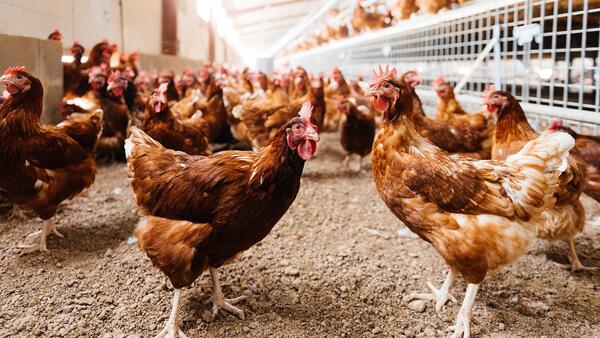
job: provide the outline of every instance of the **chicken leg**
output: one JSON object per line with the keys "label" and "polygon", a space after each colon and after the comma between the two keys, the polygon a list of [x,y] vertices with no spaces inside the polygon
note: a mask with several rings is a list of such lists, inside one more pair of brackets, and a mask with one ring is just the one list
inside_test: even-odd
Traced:
{"label": "chicken leg", "polygon": [[595,271],[600,269],[597,267],[589,267],[582,264],[579,259],[576,251],[573,238],[567,240],[568,245],[569,249],[568,253],[569,257],[570,265],[568,264],[564,265],[564,268],[573,270],[571,272],[584,271]]}
{"label": "chicken leg", "polygon": [[472,311],[477,293],[478,292],[479,284],[475,284],[469,283],[467,288],[462,305],[457,316],[456,323],[455,325],[448,328],[449,331],[455,331],[451,337],[452,338],[457,338],[461,337],[468,338],[470,337],[470,325],[472,318]]}
{"label": "chicken leg", "polygon": [[155,338],[174,338],[178,336],[182,338],[188,338],[181,329],[178,311],[180,305],[181,289],[174,289],[174,296],[172,300],[172,309],[169,318],[165,327]]}
{"label": "chicken leg", "polygon": [[428,300],[432,300],[436,301],[436,306],[435,308],[437,312],[440,312],[443,307],[448,301],[457,302],[455,298],[450,292],[453,283],[456,278],[456,272],[450,268],[441,289],[438,289],[429,282],[426,283],[432,293],[419,293],[410,296],[411,300],[416,299]]}
{"label": "chicken leg", "polygon": [[19,207],[17,204],[13,204],[13,207],[10,214],[9,215],[8,219],[11,220],[21,220],[26,219],[26,215],[24,213]]}
{"label": "chicken leg", "polygon": [[19,245],[18,248],[23,249],[25,253],[29,253],[37,251],[48,251],[46,244],[46,239],[48,235],[53,234],[61,238],[65,237],[56,229],[56,226],[53,221],[49,220],[45,220],[42,225],[42,229],[32,233],[26,237],[33,239],[33,243],[25,245]]}
{"label": "chicken leg", "polygon": [[212,311],[211,322],[216,317],[220,309],[222,309],[233,314],[237,315],[240,319],[245,319],[245,315],[243,311],[233,305],[237,304],[241,301],[246,299],[246,296],[242,296],[231,299],[224,298],[224,296],[220,285],[219,278],[219,274],[216,269],[211,267],[209,270],[211,276],[211,280],[213,289],[213,294],[205,303],[213,302]]}

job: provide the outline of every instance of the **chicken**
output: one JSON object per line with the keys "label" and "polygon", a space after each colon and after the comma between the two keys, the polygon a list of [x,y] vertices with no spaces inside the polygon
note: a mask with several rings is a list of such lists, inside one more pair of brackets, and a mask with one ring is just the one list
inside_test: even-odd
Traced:
{"label": "chicken", "polygon": [[57,29],[54,30],[54,31],[50,33],[47,39],[49,40],[58,41],[60,42],[61,41],[63,36],[61,32]]}
{"label": "chicken", "polygon": [[418,12],[419,8],[416,4],[416,0],[396,0],[396,3],[392,11],[393,16],[397,21],[409,19],[413,13]]}
{"label": "chicken", "polygon": [[98,157],[107,160],[123,160],[123,149],[124,141],[127,135],[127,129],[129,121],[129,112],[127,104],[125,101],[124,94],[128,85],[127,79],[121,76],[121,72],[117,70],[111,72],[107,82],[107,86],[105,91],[101,93],[100,105],[104,113],[104,117],[102,133],[98,146]]}
{"label": "chicken", "polygon": [[226,299],[222,293],[217,269],[240,253],[262,240],[289,208],[298,193],[304,163],[314,155],[319,137],[316,127],[311,122],[311,107],[307,102],[298,115],[280,129],[277,135],[258,153],[247,151],[224,151],[208,157],[190,155],[166,149],[135,127],[126,144],[129,174],[138,205],[144,215],[136,229],[139,247],[145,251],[155,266],[165,273],[175,288],[172,310],[165,328],[158,336],[183,334],[179,326],[178,310],[182,287],[191,285],[205,270],[209,270],[213,287],[212,304],[212,318],[216,316],[221,308],[244,319],[244,312],[233,305],[246,297]]}
{"label": "chicken", "polygon": [[385,15],[378,13],[375,11],[368,11],[361,5],[361,1],[357,0],[355,6],[353,15],[351,23],[353,28],[355,32],[361,32],[367,30],[376,30],[388,27],[391,21],[389,15]]}
{"label": "chicken", "polygon": [[441,9],[445,8],[450,9],[451,7],[452,1],[450,0],[416,0],[416,3],[419,9],[424,12],[432,14],[437,14]]}
{"label": "chicken", "polygon": [[104,40],[99,43],[93,46],[89,53],[87,61],[82,65],[82,69],[86,70],[96,66],[100,66],[103,64],[108,64],[110,58],[112,54],[112,49],[110,45],[107,40]]}
{"label": "chicken", "polygon": [[83,46],[76,41],[75,41],[71,48],[71,53],[73,57],[73,61],[70,63],[63,64],[63,90],[64,96],[74,95],[79,87],[81,82],[84,77],[82,73],[82,58],[85,50]]}
{"label": "chicken", "polygon": [[199,113],[186,120],[178,120],[169,109],[166,93],[167,89],[167,83],[162,83],[160,87],[151,94],[147,102],[145,110],[143,123],[141,128],[144,132],[167,148],[182,151],[192,155],[208,155],[208,141],[206,134],[209,130],[208,124],[204,121]]}
{"label": "chicken", "polygon": [[571,155],[583,165],[585,169],[585,176],[584,193],[595,199],[596,201],[600,202],[600,137],[598,136],[582,135],[577,133],[572,129],[567,126],[563,125],[562,120],[555,120],[549,128],[549,131],[556,131],[565,132],[572,136],[575,140],[576,144],[575,148],[571,151]]}
{"label": "chicken", "polygon": [[401,75],[398,81],[406,85],[410,93],[413,105],[415,120],[415,126],[419,132],[437,146],[449,152],[462,154],[476,159],[489,158],[491,143],[491,139],[490,130],[487,125],[479,125],[472,127],[468,122],[454,120],[444,120],[433,119],[426,116],[423,110],[421,101],[414,89],[421,81],[417,73],[412,70]]}
{"label": "chicken", "polygon": [[[208,99],[196,103],[195,107],[202,112],[202,119],[208,124],[209,128],[207,136],[210,142],[218,140],[227,127],[227,113],[224,104],[223,90],[219,87],[215,85],[215,89],[211,91],[212,95],[208,97]],[[210,81],[214,82],[214,79]]]}
{"label": "chicken", "polygon": [[463,121],[473,128],[486,128],[490,125],[486,116],[481,112],[469,114],[464,110],[456,99],[453,87],[446,83],[444,77],[442,75],[432,82],[432,86],[436,93],[439,99],[438,107],[436,117],[437,119],[442,120]]}
{"label": "chicken", "polygon": [[178,101],[179,101],[180,97],[175,85],[175,74],[172,72],[168,71],[164,71],[159,74],[158,79],[158,85],[162,84],[163,83],[167,83],[168,85],[167,95],[169,103],[173,104]]}
{"label": "chicken", "polygon": [[431,285],[432,294],[416,295],[414,297],[435,300],[438,312],[449,299],[454,299],[449,292],[458,273],[468,282],[467,291],[453,327],[453,337],[469,337],[472,312],[477,292],[487,273],[507,265],[526,253],[528,245],[536,238],[536,226],[545,220],[541,215],[553,207],[556,200],[554,194],[559,190],[560,176],[568,167],[568,151],[574,147],[573,138],[564,133],[545,134],[527,144],[521,151],[503,161],[477,161],[449,154],[426,139],[416,130],[411,88],[395,79],[395,69],[375,73],[367,94],[375,97],[374,105],[383,115],[383,124],[375,138],[372,157],[373,175],[378,193],[388,207],[408,228],[422,239],[430,243],[451,269],[440,291]]}
{"label": "chicken", "polygon": [[20,247],[28,252],[39,250],[47,251],[46,237],[51,234],[62,237],[51,220],[61,202],[74,197],[93,183],[96,171],[94,154],[102,125],[102,111],[98,110],[89,117],[74,118],[55,126],[41,124],[40,120],[43,106],[43,87],[39,79],[25,71],[24,67],[14,67],[6,70],[0,78],[0,82],[6,85],[10,95],[7,100],[0,108],[0,159],[0,195],[3,195],[21,210],[33,212],[43,220],[42,229],[28,236],[34,243]]}
{"label": "chicken", "polygon": [[[570,262],[568,266],[572,271],[587,270],[596,270],[596,268],[585,267],[579,260],[574,245],[574,237],[583,231],[585,223],[585,212],[579,200],[584,184],[584,171],[574,158],[570,156],[568,168],[561,177],[560,188],[556,194],[557,202],[554,208],[545,212],[546,223],[538,224],[538,237],[549,240],[563,240],[567,242],[569,249],[568,253]],[[497,116],[497,120],[493,138],[492,160],[502,160],[519,151],[530,141],[539,137],[538,133],[530,126],[524,113],[518,101],[509,93],[501,91],[494,91],[486,94],[485,101],[489,111]]]}
{"label": "chicken", "polygon": [[123,72],[123,76],[127,82],[125,86],[124,98],[128,111],[128,124],[127,131],[132,126],[140,127],[142,123],[146,103],[148,95],[138,87],[135,80],[136,80],[134,71],[128,65]]}
{"label": "chicken", "polygon": [[353,103],[346,98],[341,96],[336,100],[337,108],[343,116],[341,123],[340,134],[341,145],[347,154],[344,160],[344,165],[347,167],[351,155],[356,154],[360,156],[360,160],[357,172],[361,172],[363,158],[371,153],[375,132],[375,121],[374,116],[367,110],[369,109],[361,105],[361,109],[357,108]]}

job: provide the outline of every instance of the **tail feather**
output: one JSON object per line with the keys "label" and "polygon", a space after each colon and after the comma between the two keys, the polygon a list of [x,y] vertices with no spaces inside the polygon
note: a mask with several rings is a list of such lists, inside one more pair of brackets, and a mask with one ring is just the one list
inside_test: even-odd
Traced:
{"label": "tail feather", "polygon": [[575,145],[574,139],[566,133],[544,133],[536,139],[529,142],[517,153],[508,157],[505,162],[511,169],[507,177],[502,184],[509,197],[515,203],[517,213],[522,217],[533,214],[538,214],[545,209],[552,208],[556,202],[555,193],[560,189],[560,176],[568,167],[569,152]]}

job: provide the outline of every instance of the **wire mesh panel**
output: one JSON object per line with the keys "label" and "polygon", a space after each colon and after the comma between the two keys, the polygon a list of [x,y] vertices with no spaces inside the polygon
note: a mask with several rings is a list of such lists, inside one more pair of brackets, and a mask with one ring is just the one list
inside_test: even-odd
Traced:
{"label": "wire mesh panel", "polygon": [[281,58],[276,61],[277,66],[301,65],[311,72],[329,71],[333,66],[339,66],[349,77],[368,76],[377,64],[392,64],[402,71],[415,69],[423,74],[425,89],[429,88],[431,81],[443,74],[447,81],[455,84],[471,71],[474,62],[492,38],[495,25],[499,28],[500,62],[495,63],[493,52],[487,55],[482,63],[469,76],[462,90],[463,94],[480,95],[486,85],[494,82],[496,75],[500,77],[502,87],[528,106],[527,112],[544,126],[547,118],[560,117],[572,122],[577,129],[597,134],[600,120],[600,0],[530,0],[526,1],[474,1],[464,7],[434,16],[418,17],[381,31],[373,32]]}

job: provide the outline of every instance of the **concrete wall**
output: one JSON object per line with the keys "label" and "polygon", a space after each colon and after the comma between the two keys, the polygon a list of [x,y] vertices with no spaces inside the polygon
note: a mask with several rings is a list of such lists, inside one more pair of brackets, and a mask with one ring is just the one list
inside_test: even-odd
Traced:
{"label": "concrete wall", "polygon": [[[90,47],[103,38],[120,43],[120,13],[118,0],[104,0],[100,1],[92,0],[29,0],[25,1],[19,0],[1,0],[0,5],[0,32],[7,34],[40,38],[45,39],[53,29],[58,29],[62,31],[65,45],[69,45],[76,39],[85,46]],[[128,2],[133,0],[123,0]]]}
{"label": "concrete wall", "polygon": [[143,53],[152,54],[161,54],[161,31],[162,9],[161,0],[123,0],[124,24],[124,49],[129,51],[138,50]]}
{"label": "concrete wall", "polygon": [[189,67],[195,70],[198,70],[202,64],[202,61],[194,60],[187,59],[179,57],[166,55],[159,55],[141,54],[139,64],[140,68],[146,70],[150,71],[154,69],[163,70],[170,70],[174,71],[178,73],[182,72],[184,68]]}
{"label": "concrete wall", "polygon": [[184,58],[199,60],[204,60],[208,59],[208,49],[209,37],[208,24],[199,17],[196,12],[196,0],[178,0],[177,17],[178,45],[178,55]]}
{"label": "concrete wall", "polygon": [[[121,12],[118,0],[0,0],[0,33],[5,34],[46,39],[52,30],[59,29],[63,34],[63,44],[67,49],[76,39],[89,50],[94,44],[105,38],[120,45],[124,45],[126,51],[138,50],[146,54],[161,54],[161,34],[162,0],[123,0],[123,39],[121,35]],[[177,18],[179,50],[177,55],[183,58],[195,60],[204,60],[208,58],[208,25],[196,14],[196,0],[178,0]],[[224,52],[224,43],[217,35],[215,50],[216,62],[231,62],[236,60],[231,47],[227,51],[227,58]]]}
{"label": "concrete wall", "polygon": [[[41,80],[44,87],[44,111],[43,120],[49,122],[55,122],[60,121],[59,105],[62,99],[63,73],[62,63],[60,61],[62,51],[60,43],[39,39],[9,36],[0,34],[0,72],[4,72],[4,70],[10,66],[25,66],[27,71]],[[4,90],[3,85],[1,90]]]}

